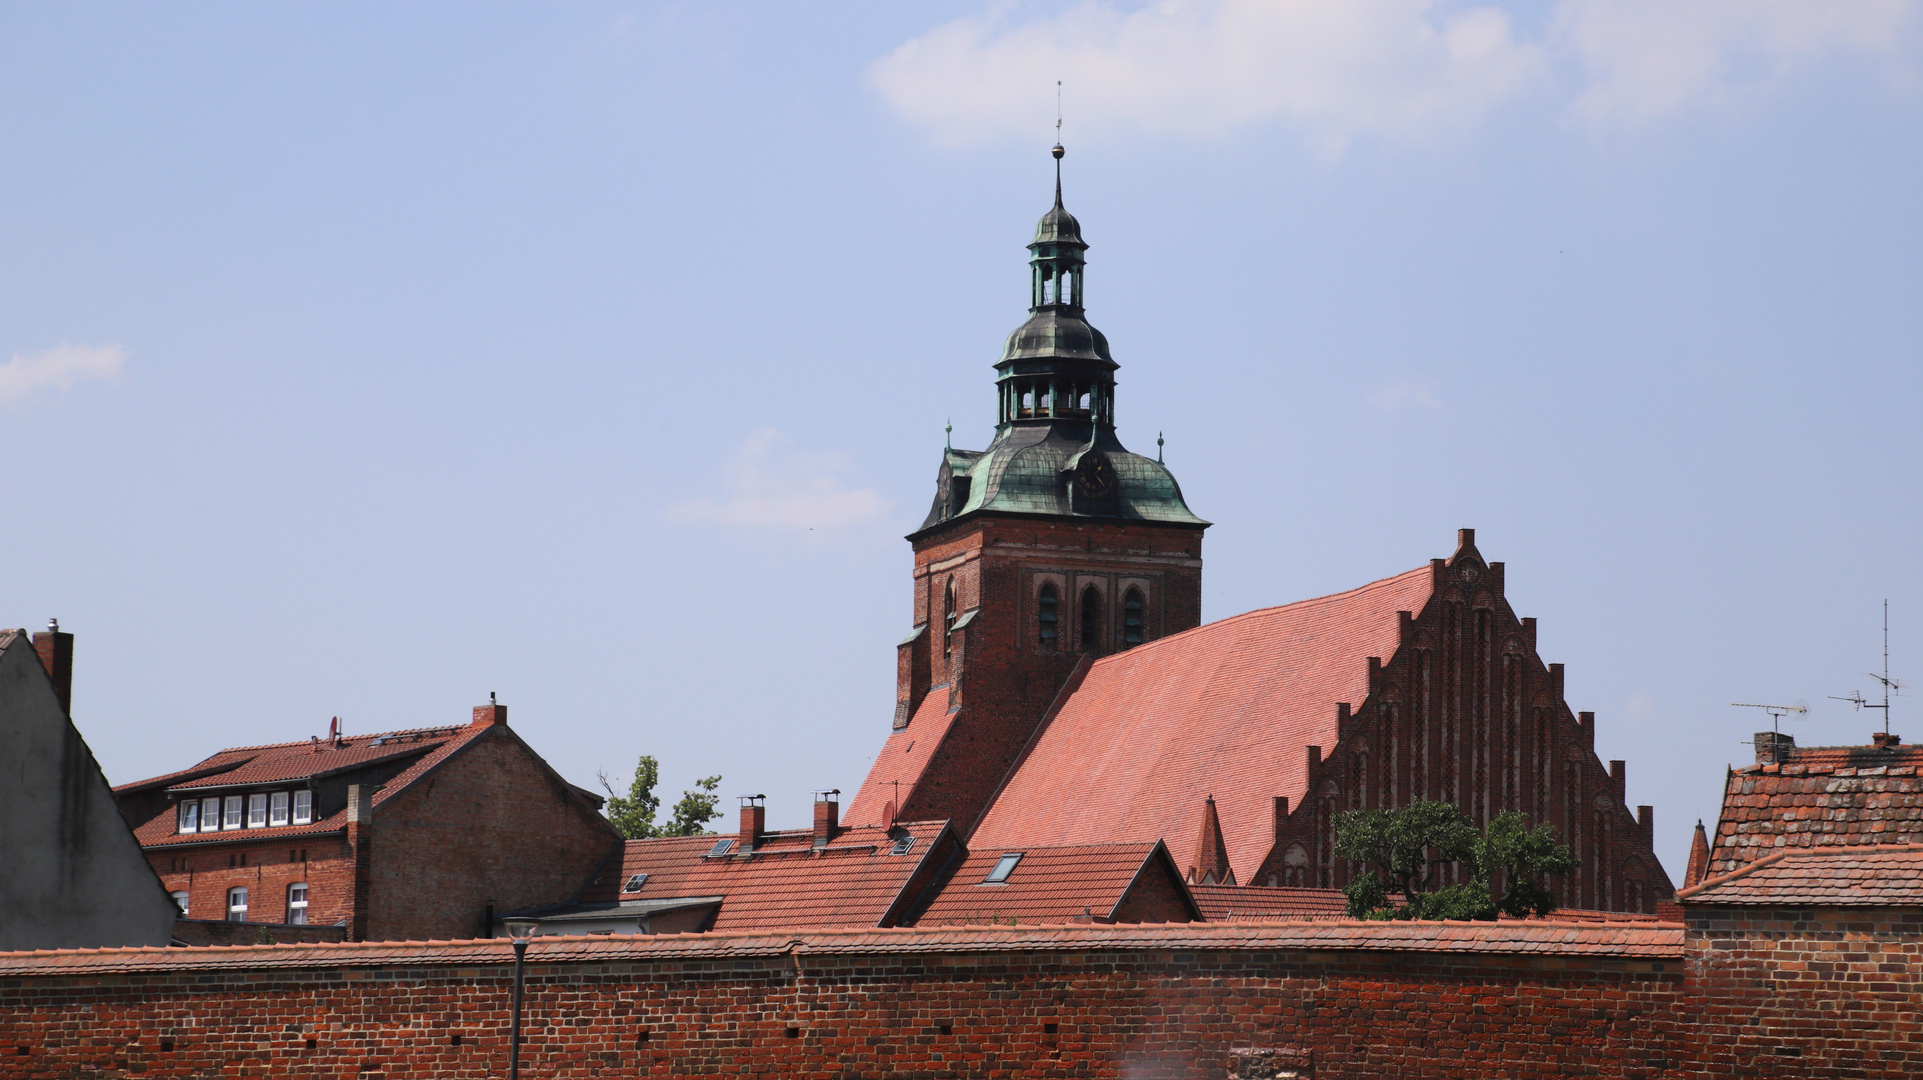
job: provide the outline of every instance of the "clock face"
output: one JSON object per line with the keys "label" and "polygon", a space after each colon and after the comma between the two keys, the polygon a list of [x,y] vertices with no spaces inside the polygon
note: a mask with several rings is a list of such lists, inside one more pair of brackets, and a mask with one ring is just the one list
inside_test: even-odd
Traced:
{"label": "clock face", "polygon": [[1099,453],[1090,453],[1082,458],[1075,471],[1075,482],[1082,494],[1088,497],[1097,498],[1105,496],[1114,490],[1116,481],[1113,466],[1105,456]]}

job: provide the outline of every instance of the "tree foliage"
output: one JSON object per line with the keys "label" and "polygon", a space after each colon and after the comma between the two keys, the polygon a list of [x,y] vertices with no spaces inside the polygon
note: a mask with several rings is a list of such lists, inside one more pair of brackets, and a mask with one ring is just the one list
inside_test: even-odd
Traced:
{"label": "tree foliage", "polygon": [[[1355,918],[1493,920],[1500,915],[1547,915],[1556,908],[1555,898],[1542,880],[1545,876],[1569,873],[1578,862],[1548,824],[1530,827],[1522,814],[1504,810],[1481,831],[1456,805],[1419,800],[1401,809],[1350,810],[1335,817],[1336,854],[1365,866],[1346,888],[1348,914]],[[1467,872],[1455,885],[1441,886],[1444,868],[1454,863]]]}
{"label": "tree foliage", "polygon": [[707,823],[720,815],[719,798],[714,792],[721,780],[720,775],[697,779],[693,789],[685,791],[673,808],[668,823],[658,825],[655,820],[661,800],[654,790],[659,780],[658,762],[652,755],[640,755],[626,796],[617,795],[605,772],[598,776],[608,796],[603,813],[627,840],[705,834]]}

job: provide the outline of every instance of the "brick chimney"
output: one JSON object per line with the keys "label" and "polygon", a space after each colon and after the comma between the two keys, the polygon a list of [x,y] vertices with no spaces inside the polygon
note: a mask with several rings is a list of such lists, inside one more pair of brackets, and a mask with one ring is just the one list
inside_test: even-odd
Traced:
{"label": "brick chimney", "polygon": [[472,725],[477,726],[484,726],[498,724],[505,726],[507,722],[507,710],[506,706],[498,704],[495,693],[490,692],[490,701],[487,705],[474,707],[472,713]]}
{"label": "brick chimney", "polygon": [[740,824],[738,852],[744,854],[754,850],[765,831],[765,794],[740,797]]}
{"label": "brick chimney", "polygon": [[825,848],[839,832],[838,815],[838,803],[839,789],[814,792],[813,847],[817,849]]}
{"label": "brick chimney", "polygon": [[59,630],[58,619],[51,619],[47,630],[34,634],[32,639],[35,650],[52,683],[54,691],[63,711],[70,713],[73,651],[73,635]]}
{"label": "brick chimney", "polygon": [[1756,732],[1753,739],[1757,765],[1780,762],[1795,746],[1794,737],[1788,733],[1772,732]]}
{"label": "brick chimney", "polygon": [[[1901,744],[1901,737],[1890,733],[1879,732],[1872,735],[1872,745],[1878,749],[1893,749]],[[38,637],[36,637],[36,645],[38,642]]]}
{"label": "brick chimney", "polygon": [[372,803],[376,789],[375,785],[353,784],[347,786],[347,809],[346,840],[352,855],[353,867],[349,909],[347,913],[347,939],[353,941],[367,940],[369,913],[371,905],[372,837],[373,822]]}

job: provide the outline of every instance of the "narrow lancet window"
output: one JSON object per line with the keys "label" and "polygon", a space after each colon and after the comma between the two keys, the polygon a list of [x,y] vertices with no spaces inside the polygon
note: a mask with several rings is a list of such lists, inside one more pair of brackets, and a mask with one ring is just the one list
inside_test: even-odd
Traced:
{"label": "narrow lancet window", "polygon": [[1081,598],[1080,623],[1081,636],[1080,647],[1085,651],[1099,651],[1101,622],[1100,613],[1100,595],[1095,586],[1091,585],[1085,588]]}
{"label": "narrow lancet window", "polygon": [[1044,584],[1040,591],[1038,606],[1038,642],[1045,650],[1058,648],[1059,598],[1054,584]]}
{"label": "narrow lancet window", "polygon": [[1124,621],[1123,648],[1129,648],[1144,642],[1144,604],[1142,594],[1138,589],[1130,588],[1124,598]]}

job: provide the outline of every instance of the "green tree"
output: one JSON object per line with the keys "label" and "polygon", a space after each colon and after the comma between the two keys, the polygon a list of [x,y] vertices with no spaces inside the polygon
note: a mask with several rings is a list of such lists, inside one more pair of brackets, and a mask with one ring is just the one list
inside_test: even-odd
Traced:
{"label": "green tree", "polygon": [[[1545,824],[1530,828],[1521,814],[1504,810],[1482,831],[1454,804],[1418,801],[1402,808],[1348,811],[1336,817],[1336,853],[1365,867],[1345,889],[1350,917],[1382,919],[1450,919],[1493,920],[1499,913],[1548,915],[1557,905],[1541,878],[1574,870],[1577,860]],[[1466,880],[1440,888],[1443,867],[1456,863],[1467,871]],[[1499,895],[1493,883],[1503,883]]]}
{"label": "green tree", "polygon": [[626,839],[645,839],[666,836],[703,835],[707,822],[721,815],[718,807],[719,797],[712,793],[722,780],[719,775],[698,779],[693,790],[685,791],[673,809],[670,822],[659,826],[655,820],[661,800],[654,790],[659,780],[658,762],[652,755],[640,755],[626,796],[617,795],[605,771],[598,776],[608,795],[603,813]]}

